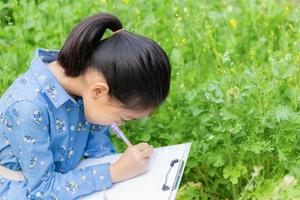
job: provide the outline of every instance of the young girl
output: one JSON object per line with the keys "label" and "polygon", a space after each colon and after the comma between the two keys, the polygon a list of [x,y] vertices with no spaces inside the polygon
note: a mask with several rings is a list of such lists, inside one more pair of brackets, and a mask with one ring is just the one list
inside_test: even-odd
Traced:
{"label": "young girl", "polygon": [[[97,191],[110,188],[113,183],[125,180],[145,172],[149,158],[153,151],[153,147],[145,142],[129,147],[115,164],[106,163],[79,169],[74,169],[82,157],[89,158],[96,158],[116,152],[110,140],[108,126],[114,122],[118,124],[148,115],[164,101],[169,91],[171,70],[167,55],[159,45],[150,39],[125,31],[119,19],[110,14],[100,13],[87,18],[74,28],[68,37],[60,51],[42,49],[38,49],[28,71],[18,77],[1,98],[0,105],[0,199],[59,199],[63,200],[72,199]],[[108,29],[113,32],[112,36],[101,40],[104,33]]]}

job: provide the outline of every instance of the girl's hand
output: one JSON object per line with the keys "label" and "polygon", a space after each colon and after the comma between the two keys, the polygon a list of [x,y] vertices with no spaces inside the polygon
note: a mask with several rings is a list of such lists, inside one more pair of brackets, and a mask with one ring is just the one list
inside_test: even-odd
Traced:
{"label": "girl's hand", "polygon": [[146,143],[139,143],[139,144],[128,147],[121,157],[120,156],[119,160],[114,163],[110,165],[110,172],[112,180],[113,183],[125,180],[134,177],[143,173],[146,171],[149,160],[150,157],[153,152],[153,146]]}

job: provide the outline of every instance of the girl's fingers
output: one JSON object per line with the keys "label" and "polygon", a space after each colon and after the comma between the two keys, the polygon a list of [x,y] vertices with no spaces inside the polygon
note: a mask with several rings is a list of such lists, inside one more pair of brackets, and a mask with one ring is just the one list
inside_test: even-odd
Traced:
{"label": "girl's fingers", "polygon": [[127,145],[128,147],[132,147],[134,145],[129,142]]}
{"label": "girl's fingers", "polygon": [[149,144],[147,143],[140,143],[135,146],[141,151],[145,150],[145,149],[149,148]]}
{"label": "girl's fingers", "polygon": [[141,152],[143,157],[146,158],[151,156],[153,152],[153,147],[152,146],[146,149]]}

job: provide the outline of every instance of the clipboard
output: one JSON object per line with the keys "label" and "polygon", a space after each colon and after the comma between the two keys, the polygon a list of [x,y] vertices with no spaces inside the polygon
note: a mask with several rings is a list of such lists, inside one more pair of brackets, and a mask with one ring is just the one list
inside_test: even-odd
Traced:
{"label": "clipboard", "polygon": [[[191,147],[191,143],[186,143],[169,146],[155,148],[152,156],[151,156],[147,170],[144,174],[138,176],[118,183],[113,184],[112,188],[103,191],[99,191],[91,194],[80,197],[81,200],[117,200],[122,199],[141,200],[139,199],[148,200],[175,200],[176,196],[182,177],[188,156]],[[79,168],[102,163],[108,162],[112,163],[118,160],[121,154],[112,154],[102,158],[82,160],[76,168]]]}

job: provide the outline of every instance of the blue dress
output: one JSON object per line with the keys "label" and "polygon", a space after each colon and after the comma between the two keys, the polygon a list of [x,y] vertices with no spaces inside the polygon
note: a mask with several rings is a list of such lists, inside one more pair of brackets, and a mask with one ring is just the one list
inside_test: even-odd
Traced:
{"label": "blue dress", "polygon": [[0,176],[0,199],[6,199],[11,200],[18,199],[58,199],[62,200],[75,199],[81,196],[97,191],[110,188],[112,185],[111,177],[109,171],[109,163],[101,164],[79,169],[74,169],[82,158],[97,158],[116,152],[110,140],[110,136],[108,127],[90,123],[85,119],[84,114],[82,98],[80,97],[73,98],[64,90],[46,64],[56,60],[58,51],[54,50],[49,50],[38,48],[29,69],[17,78],[0,99],[0,165],[15,170],[22,170],[25,177],[25,181],[9,180]]}

